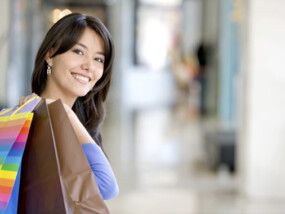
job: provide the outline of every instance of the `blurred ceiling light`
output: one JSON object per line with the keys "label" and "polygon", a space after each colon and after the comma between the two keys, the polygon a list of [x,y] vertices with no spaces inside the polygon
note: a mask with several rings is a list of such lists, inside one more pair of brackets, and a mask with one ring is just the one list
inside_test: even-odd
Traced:
{"label": "blurred ceiling light", "polygon": [[242,21],[242,19],[244,15],[244,2],[241,0],[235,0],[233,4],[232,19],[232,21],[237,23]]}
{"label": "blurred ceiling light", "polygon": [[55,23],[60,19],[65,16],[71,13],[72,13],[69,9],[65,9],[61,11],[62,10],[56,9],[54,9],[51,14],[51,20],[54,24]]}
{"label": "blurred ceiling light", "polygon": [[164,0],[139,0],[140,3],[150,4],[162,6],[180,6],[182,4],[182,0],[166,0],[168,1]]}

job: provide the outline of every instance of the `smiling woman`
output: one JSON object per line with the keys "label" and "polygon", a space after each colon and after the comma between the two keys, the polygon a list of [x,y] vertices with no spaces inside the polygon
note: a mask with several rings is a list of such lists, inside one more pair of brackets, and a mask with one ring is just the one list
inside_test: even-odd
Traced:
{"label": "smiling woman", "polygon": [[[110,33],[99,19],[81,14],[74,13],[64,17],[52,26],[41,45],[37,54],[35,62],[35,66],[32,78],[32,91],[44,98],[55,99],[60,98],[66,104],[73,109],[79,119],[97,144],[102,148],[101,136],[99,131],[99,127],[104,118],[104,104],[110,87],[114,48]],[[87,84],[82,84],[82,82],[86,83],[86,77],[90,79]]]}
{"label": "smiling woman", "polygon": [[[105,112],[104,105],[110,86],[114,51],[113,42],[110,33],[100,20],[94,17],[74,13],[64,17],[52,26],[43,41],[36,56],[35,65],[32,77],[32,91],[39,95],[49,103],[59,99],[63,102],[68,116],[92,170],[101,194],[104,200],[115,197],[118,193],[118,186],[111,167],[104,153],[101,136],[99,129],[104,119]],[[20,99],[20,105],[32,96],[31,95]],[[11,198],[16,197],[12,195]]]}
{"label": "smiling woman", "polygon": [[52,57],[53,53],[52,49],[48,52],[45,60],[50,68],[50,72],[47,78],[46,86],[41,95],[43,97],[56,99],[61,98],[63,102],[71,107],[77,98],[85,96],[95,85],[98,80],[102,77],[104,68],[104,62],[105,58],[104,53],[104,44],[102,38],[90,28],[86,28],[83,34],[77,43],[69,50],[64,53]]}

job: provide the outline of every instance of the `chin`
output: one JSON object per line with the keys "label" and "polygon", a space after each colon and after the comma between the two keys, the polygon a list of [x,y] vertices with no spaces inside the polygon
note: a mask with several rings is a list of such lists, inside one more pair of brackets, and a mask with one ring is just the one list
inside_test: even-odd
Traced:
{"label": "chin", "polygon": [[83,91],[81,92],[78,93],[78,91],[76,95],[78,97],[83,97],[87,95],[89,91]]}
{"label": "chin", "polygon": [[87,87],[82,87],[80,88],[75,89],[77,90],[72,90],[72,93],[77,97],[83,97],[87,95],[92,89],[93,88]]}

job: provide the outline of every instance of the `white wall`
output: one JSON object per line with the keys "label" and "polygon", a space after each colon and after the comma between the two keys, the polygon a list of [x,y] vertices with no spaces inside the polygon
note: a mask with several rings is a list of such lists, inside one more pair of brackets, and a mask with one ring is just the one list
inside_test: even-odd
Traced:
{"label": "white wall", "polygon": [[123,91],[126,98],[126,108],[138,110],[148,108],[160,106],[170,106],[174,102],[176,89],[175,86],[171,71],[167,70],[147,70],[142,67],[134,67],[129,69],[125,76]]}
{"label": "white wall", "polygon": [[285,17],[285,0],[250,0],[248,4],[248,13],[246,39],[244,46],[247,50],[247,61],[245,73],[245,83],[246,87],[245,94],[246,99],[243,111],[243,120],[241,130],[242,137],[240,142],[239,159],[243,190],[246,195],[253,198],[285,199],[285,129],[285,66],[284,62],[285,56],[285,27],[284,23]]}
{"label": "white wall", "polygon": [[0,104],[4,104],[6,101],[6,83],[7,75],[6,77],[7,71],[8,60],[9,54],[9,26],[9,17],[10,11],[9,7],[10,1],[8,0],[2,0],[0,4],[1,23],[0,34]]}
{"label": "white wall", "polygon": [[184,53],[192,54],[196,52],[197,45],[201,40],[202,27],[201,25],[202,1],[198,0],[191,1],[183,1],[182,7],[183,19],[182,24],[183,28],[183,42],[182,47],[181,47]]}

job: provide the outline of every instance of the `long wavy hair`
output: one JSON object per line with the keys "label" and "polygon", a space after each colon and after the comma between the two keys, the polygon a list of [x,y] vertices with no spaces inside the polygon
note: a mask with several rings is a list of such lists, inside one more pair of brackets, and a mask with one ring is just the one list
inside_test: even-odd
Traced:
{"label": "long wavy hair", "polygon": [[47,62],[44,60],[47,54],[52,48],[55,52],[51,57],[64,53],[72,48],[76,44],[83,34],[86,28],[89,28],[95,31],[102,39],[104,43],[105,56],[104,69],[103,75],[97,82],[91,91],[85,96],[77,98],[72,108],[95,142],[103,149],[101,135],[99,129],[104,119],[105,115],[104,101],[105,101],[110,87],[113,61],[114,55],[114,45],[110,33],[101,21],[97,18],[77,13],[73,13],[64,17],[54,24],[47,33],[38,51],[35,61],[35,66],[33,71],[31,84],[32,86],[32,91],[39,95],[41,95],[46,86],[47,76]]}

